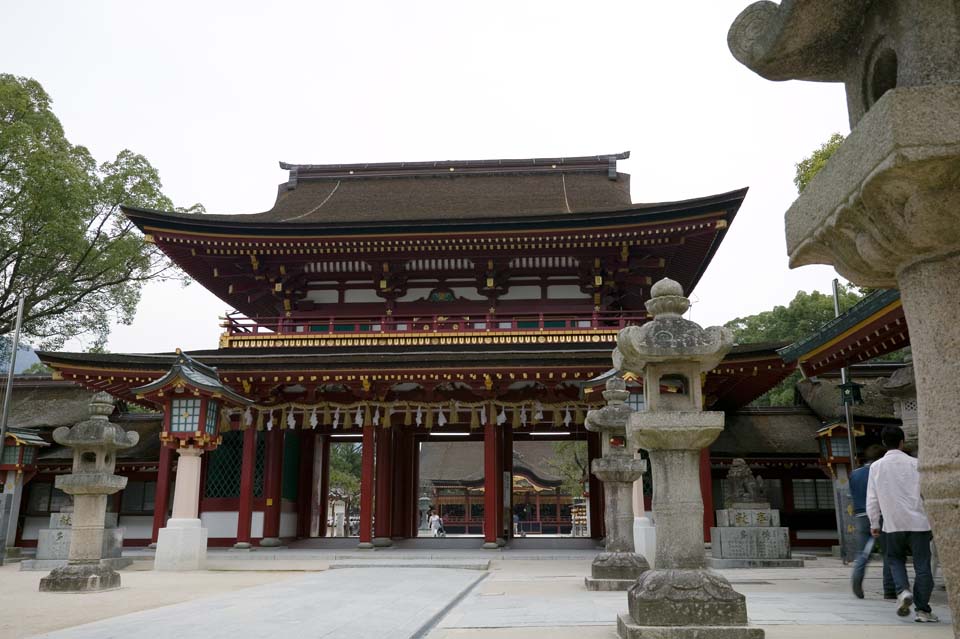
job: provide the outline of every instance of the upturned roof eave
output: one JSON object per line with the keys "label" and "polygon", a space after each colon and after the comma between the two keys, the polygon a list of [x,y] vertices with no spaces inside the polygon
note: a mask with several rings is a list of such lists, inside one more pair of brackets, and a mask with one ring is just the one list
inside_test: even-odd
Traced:
{"label": "upturned roof eave", "polygon": [[644,222],[665,221],[682,217],[702,214],[711,210],[727,210],[731,222],[745,197],[749,187],[744,187],[732,191],[684,200],[655,203],[638,203],[628,207],[604,208],[572,213],[563,212],[513,217],[489,217],[479,216],[460,219],[406,219],[351,222],[292,222],[258,221],[262,213],[229,215],[179,213],[124,205],[120,209],[145,234],[152,227],[196,233],[247,235],[251,236],[298,235],[311,231],[321,235],[410,233],[412,228],[422,232],[464,232],[481,230],[508,231],[547,227],[554,229],[573,228],[585,224],[619,224],[631,216],[644,216]]}
{"label": "upturned roof eave", "polygon": [[780,348],[777,352],[785,362],[797,361],[837,337],[860,324],[884,309],[897,303],[900,299],[900,291],[895,289],[878,290],[864,298],[845,312],[823,325],[816,331],[787,346]]}

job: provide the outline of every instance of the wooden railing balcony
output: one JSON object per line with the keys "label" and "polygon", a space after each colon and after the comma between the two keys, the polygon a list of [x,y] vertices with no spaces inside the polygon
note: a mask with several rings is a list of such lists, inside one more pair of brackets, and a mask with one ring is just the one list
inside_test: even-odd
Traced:
{"label": "wooden railing balcony", "polygon": [[[614,336],[621,328],[645,322],[648,316],[642,311],[598,311],[579,314],[557,313],[454,315],[313,316],[248,318],[238,313],[230,313],[222,319],[221,347],[304,346],[348,346],[381,343],[393,344],[414,343],[425,344],[448,343],[502,343],[505,338],[528,338],[510,340],[541,342],[601,341],[600,336]],[[562,337],[578,339],[552,339]]]}

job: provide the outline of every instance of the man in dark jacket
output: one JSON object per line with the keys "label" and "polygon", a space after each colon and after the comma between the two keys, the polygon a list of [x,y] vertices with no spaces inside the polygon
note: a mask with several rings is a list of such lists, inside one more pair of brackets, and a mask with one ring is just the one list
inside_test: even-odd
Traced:
{"label": "man in dark jacket", "polygon": [[[854,563],[851,579],[852,590],[859,599],[864,597],[862,585],[866,567],[874,544],[870,529],[870,523],[866,511],[866,498],[868,481],[871,463],[882,457],[885,451],[882,446],[874,444],[867,448],[865,455],[866,464],[852,472],[849,479],[850,494],[854,510],[855,533],[860,551]],[[883,565],[883,593],[884,599],[897,599],[897,594],[889,565],[884,558]]]}

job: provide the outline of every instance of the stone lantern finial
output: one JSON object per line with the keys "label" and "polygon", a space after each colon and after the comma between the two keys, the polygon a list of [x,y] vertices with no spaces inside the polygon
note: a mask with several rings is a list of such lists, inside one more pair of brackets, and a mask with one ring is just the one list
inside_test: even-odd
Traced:
{"label": "stone lantern finial", "polygon": [[668,278],[662,278],[651,287],[651,298],[645,304],[647,311],[655,318],[673,318],[682,316],[689,308],[690,304],[689,299],[683,295],[682,286],[677,282]]}

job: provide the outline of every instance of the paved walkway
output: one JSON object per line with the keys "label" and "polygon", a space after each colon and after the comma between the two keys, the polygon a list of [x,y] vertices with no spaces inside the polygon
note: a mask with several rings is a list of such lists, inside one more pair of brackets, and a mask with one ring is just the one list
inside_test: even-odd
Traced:
{"label": "paved walkway", "polygon": [[[5,573],[0,580],[0,594],[9,610],[27,610],[26,615],[56,617],[58,625],[32,625],[36,629],[68,626],[71,614],[76,625],[91,620],[91,610],[105,617],[115,610],[129,611],[133,599],[142,610],[41,635],[63,639],[193,638],[297,637],[381,637],[411,639],[614,639],[616,614],[626,609],[626,593],[588,592],[582,585],[590,560],[493,559],[488,570],[393,567],[349,568],[310,573],[276,573],[261,569],[296,564],[288,557],[282,561],[238,560],[231,572],[163,573],[124,571],[123,590],[80,596],[39,594],[27,579],[40,580],[38,573]],[[932,602],[942,624],[914,624],[912,617],[897,618],[893,604],[880,598],[879,569],[873,569],[865,583],[866,600],[856,600],[849,592],[849,569],[836,560],[821,558],[800,569],[721,570],[747,598],[749,620],[767,630],[767,639],[900,639],[904,638],[947,639],[952,636],[944,591],[937,589]],[[179,579],[178,604],[162,605],[171,599],[150,603],[151,591],[166,593]],[[18,588],[4,588],[4,580],[12,576],[22,580]],[[189,600],[194,583],[202,586],[195,600]],[[29,632],[0,633],[0,637],[29,636]],[[243,567],[255,564],[262,570],[244,573]]]}
{"label": "paved walkway", "polygon": [[361,639],[406,639],[423,635],[435,617],[468,589],[486,576],[484,572],[447,569],[407,569],[364,568],[335,570],[303,576],[227,594],[121,616],[44,635],[53,639],[185,639],[199,637],[206,639],[233,639],[276,636],[293,639],[323,637]]}

